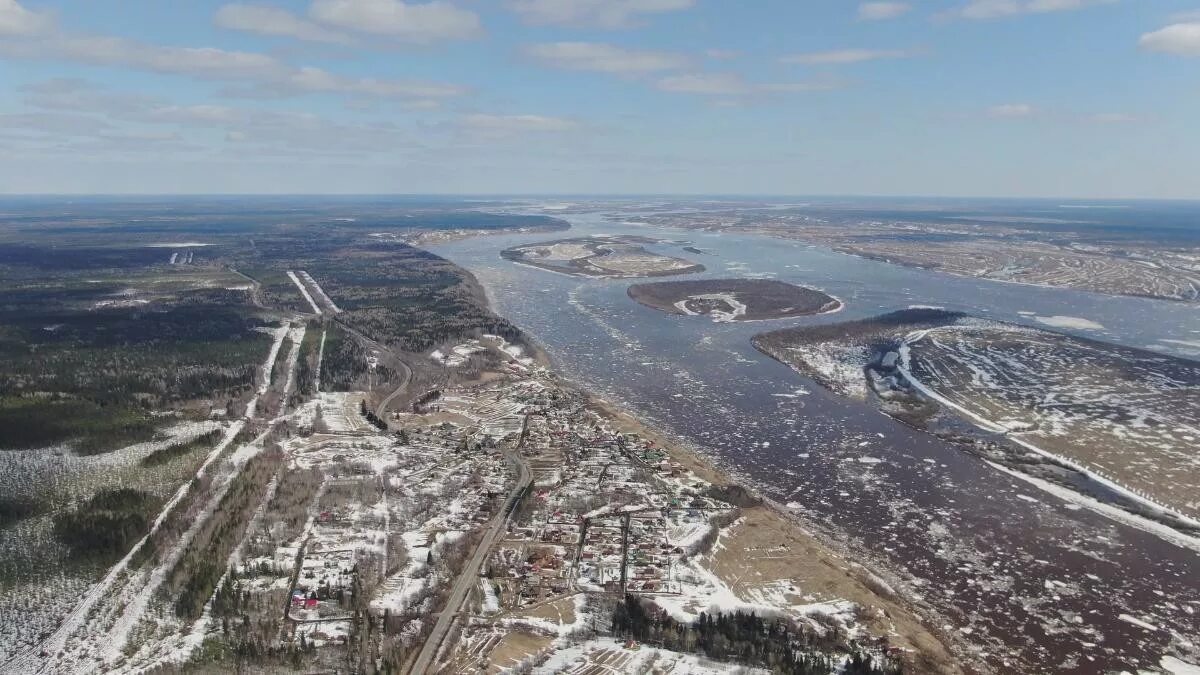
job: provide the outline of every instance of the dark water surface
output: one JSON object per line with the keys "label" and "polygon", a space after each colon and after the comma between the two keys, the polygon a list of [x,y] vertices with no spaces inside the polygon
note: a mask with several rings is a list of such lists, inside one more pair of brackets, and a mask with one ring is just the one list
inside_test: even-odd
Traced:
{"label": "dark water surface", "polygon": [[[561,238],[562,234],[477,238],[434,247],[435,251],[472,270],[489,291],[497,310],[539,339],[566,375],[702,449],[730,469],[913,581],[915,593],[937,609],[1000,673],[1097,673],[1157,667],[1163,654],[1200,642],[1200,553],[1056,497],[927,435],[908,429],[868,406],[839,398],[754,350],[748,339],[757,332],[794,325],[854,319],[922,303],[964,310],[992,318],[1038,325],[1033,316],[1073,316],[1103,324],[1105,331],[1077,331],[1077,335],[1191,356],[1193,348],[1179,342],[1200,342],[1200,317],[1195,306],[960,278],[864,260],[789,242],[748,235],[708,234],[615,225],[594,214],[566,216],[575,226],[569,236],[626,232],[674,240],[655,249],[703,262],[709,269],[699,277],[764,276],[818,287],[846,301],[846,311],[821,318],[719,325],[702,318],[674,316],[643,307],[625,296],[630,280],[578,279],[502,261],[498,251],[516,244]],[[684,241],[711,253],[707,256],[683,253]]]}

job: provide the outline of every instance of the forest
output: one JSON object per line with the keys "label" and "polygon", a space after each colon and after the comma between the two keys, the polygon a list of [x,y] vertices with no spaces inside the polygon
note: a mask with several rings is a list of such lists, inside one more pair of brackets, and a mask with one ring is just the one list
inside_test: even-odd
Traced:
{"label": "forest", "polygon": [[89,500],[74,509],[59,513],[54,519],[54,533],[70,550],[75,557],[117,558],[146,533],[161,504],[161,500],[145,492],[127,488],[101,490]]}
{"label": "forest", "polygon": [[[112,298],[108,284],[93,285],[73,277],[35,286],[25,282],[18,288],[0,289],[0,449],[36,448],[69,443],[80,454],[100,453],[153,438],[157,429],[171,420],[151,413],[202,400],[221,406],[252,388],[257,366],[270,341],[259,329],[267,323],[244,306],[211,289],[174,292],[148,303],[121,307],[97,307],[97,298]],[[245,292],[234,297],[244,303]]]}
{"label": "forest", "polygon": [[844,664],[838,653],[846,650],[840,637],[817,632],[787,619],[769,619],[742,612],[711,614],[701,613],[695,622],[688,624],[673,619],[665,611],[632,595],[614,609],[611,626],[613,633],[624,638],[673,651],[702,654],[711,659],[760,666],[785,675],[828,675],[835,672],[841,675],[901,675],[902,666],[863,653],[852,644]]}

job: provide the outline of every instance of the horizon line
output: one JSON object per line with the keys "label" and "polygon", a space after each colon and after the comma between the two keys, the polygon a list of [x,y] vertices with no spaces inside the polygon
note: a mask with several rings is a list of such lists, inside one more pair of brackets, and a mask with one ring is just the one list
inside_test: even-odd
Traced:
{"label": "horizon line", "polygon": [[1200,197],[1090,196],[1023,196],[854,193],[803,194],[664,192],[660,193],[582,192],[421,192],[365,193],[277,192],[88,192],[0,192],[0,199],[23,198],[294,198],[451,198],[464,199],[477,198],[500,199],[552,198],[629,199],[749,199],[772,200],[845,199],[903,199],[970,200],[1099,202],[1200,202]]}

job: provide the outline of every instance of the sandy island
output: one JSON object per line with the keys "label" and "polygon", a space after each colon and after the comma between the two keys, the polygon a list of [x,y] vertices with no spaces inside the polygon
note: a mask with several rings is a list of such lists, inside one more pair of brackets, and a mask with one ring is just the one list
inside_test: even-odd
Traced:
{"label": "sandy island", "polygon": [[704,279],[697,280],[635,284],[628,289],[628,295],[640,304],[672,314],[692,316],[706,315],[718,322],[767,320],[788,318],[834,312],[843,308],[841,301],[819,290],[770,279]]}
{"label": "sandy island", "polygon": [[633,236],[595,236],[534,243],[513,247],[500,252],[503,258],[518,263],[575,276],[613,278],[653,277],[695,273],[703,271],[705,266],[686,259],[657,254],[645,249],[644,244],[660,243],[656,240]]}

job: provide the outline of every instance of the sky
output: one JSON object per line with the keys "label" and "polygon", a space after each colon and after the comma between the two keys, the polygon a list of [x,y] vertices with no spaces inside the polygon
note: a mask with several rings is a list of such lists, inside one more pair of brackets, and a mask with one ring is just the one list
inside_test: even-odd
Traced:
{"label": "sky", "polygon": [[565,194],[884,195],[1200,199],[1200,0],[410,0],[185,0],[0,0],[0,193]]}

